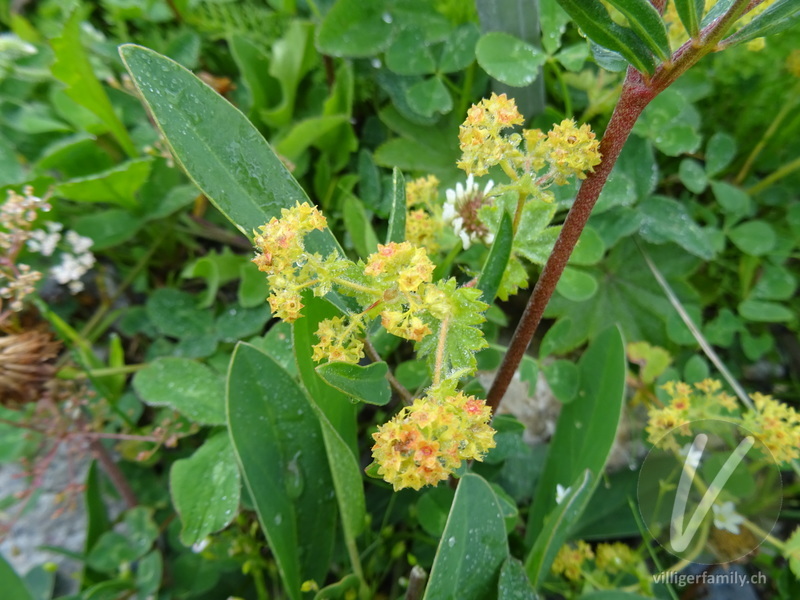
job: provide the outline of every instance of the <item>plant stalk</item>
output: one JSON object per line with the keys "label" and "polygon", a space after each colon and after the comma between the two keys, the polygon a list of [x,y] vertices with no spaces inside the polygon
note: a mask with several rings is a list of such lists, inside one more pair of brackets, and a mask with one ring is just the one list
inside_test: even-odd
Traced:
{"label": "plant stalk", "polygon": [[690,40],[674,53],[672,59],[661,64],[650,78],[629,66],[623,85],[622,93],[600,144],[601,163],[583,182],[574,203],[569,212],[551,253],[536,284],[518,324],[506,354],[488,394],[487,401],[493,412],[497,409],[534,335],[549,301],[606,182],[636,121],[649,102],[704,56],[715,50],[738,18],[748,9],[750,0],[735,0],[727,12],[703,29],[696,39]]}

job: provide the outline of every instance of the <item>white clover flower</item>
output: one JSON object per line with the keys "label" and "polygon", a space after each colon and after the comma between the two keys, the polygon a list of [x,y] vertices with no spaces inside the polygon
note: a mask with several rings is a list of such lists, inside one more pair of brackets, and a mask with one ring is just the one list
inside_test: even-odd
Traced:
{"label": "white clover flower", "polygon": [[571,491],[571,486],[566,488],[560,484],[557,484],[556,493],[556,502],[559,506],[563,500]]}
{"label": "white clover flower", "polygon": [[480,219],[477,211],[484,205],[489,203],[487,197],[495,184],[490,180],[482,191],[474,180],[473,175],[469,175],[465,185],[457,183],[455,189],[446,189],[446,199],[442,212],[442,218],[444,222],[451,225],[455,233],[460,239],[465,250],[469,248],[473,243],[480,241],[486,244],[491,244],[494,240],[494,236]]}
{"label": "white clover flower", "polygon": [[715,503],[712,507],[714,514],[714,526],[718,529],[724,529],[736,535],[740,534],[740,526],[746,519],[735,511],[735,506],[732,501],[728,501],[720,505]]}

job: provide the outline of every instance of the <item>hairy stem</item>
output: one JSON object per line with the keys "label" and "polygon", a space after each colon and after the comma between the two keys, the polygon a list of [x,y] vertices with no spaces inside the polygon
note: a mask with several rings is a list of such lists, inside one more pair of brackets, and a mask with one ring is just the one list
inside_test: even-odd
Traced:
{"label": "hairy stem", "polygon": [[690,40],[674,53],[672,59],[661,64],[649,79],[631,67],[628,68],[621,95],[599,147],[602,160],[595,170],[583,182],[574,203],[567,216],[554,248],[545,265],[518,324],[506,354],[488,394],[487,403],[494,412],[499,405],[535,333],[547,305],[614,165],[637,119],[649,102],[704,56],[715,49],[739,17],[750,8],[751,0],[735,0],[727,12],[701,30],[697,39]]}
{"label": "hairy stem", "polygon": [[603,160],[584,181],[574,203],[567,216],[559,236],[523,313],[503,361],[488,394],[487,403],[495,411],[508,387],[537,328],[549,300],[608,177],[636,120],[650,100],[655,96],[644,84],[641,74],[630,67],[627,74],[620,100],[615,109],[599,148]]}

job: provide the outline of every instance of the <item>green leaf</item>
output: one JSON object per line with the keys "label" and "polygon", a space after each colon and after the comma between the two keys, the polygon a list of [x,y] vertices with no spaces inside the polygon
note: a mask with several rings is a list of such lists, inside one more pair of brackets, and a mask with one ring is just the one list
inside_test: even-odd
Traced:
{"label": "green leaf", "polygon": [[236,458],[276,563],[288,597],[297,600],[301,598],[300,585],[307,579],[323,582],[329,568],[335,530],[335,508],[332,479],[328,466],[319,423],[303,391],[287,372],[265,354],[249,344],[239,343],[233,352],[228,376],[227,397],[227,421]]}
{"label": "green leaf", "polygon": [[197,423],[211,425],[225,425],[224,393],[224,379],[202,363],[186,358],[158,358],[136,374],[133,380],[133,387],[140,399],[149,405],[170,407]]}
{"label": "green leaf", "polygon": [[635,68],[641,72],[652,74],[655,68],[653,58],[648,49],[639,36],[629,29],[616,24],[611,18],[605,7],[598,2],[585,2],[585,0],[559,0],[560,5],[591,40],[603,47],[620,54]]}
{"label": "green leaf", "polygon": [[316,371],[328,384],[361,402],[382,406],[389,402],[391,395],[390,387],[387,379],[388,367],[385,362],[379,362],[364,366],[340,362],[329,362],[316,367]]}
{"label": "green leaf", "polygon": [[[307,195],[253,125],[235,107],[179,64],[149,49],[131,44],[120,46],[120,55],[154,120],[166,139],[172,154],[193,181],[219,210],[247,237],[273,217],[279,217],[282,208],[309,201]],[[308,235],[306,248],[325,255],[342,250],[328,229]]]}
{"label": "green leaf", "polygon": [[602,239],[595,229],[589,226],[584,228],[573,253],[570,257],[569,263],[573,265],[579,265],[586,266],[596,264],[601,261],[606,251],[606,247]]}
{"label": "green leaf", "polygon": [[569,15],[560,7],[557,0],[539,0],[539,14],[543,47],[549,55],[553,55],[561,47],[561,38],[566,29],[567,25],[570,21]]}
{"label": "green leaf", "polygon": [[686,30],[692,38],[696,37],[699,31],[704,9],[704,0],[674,0],[676,9],[679,17]]}
{"label": "green leaf", "polygon": [[226,527],[237,514],[239,505],[241,487],[240,478],[229,436],[225,430],[210,437],[188,458],[175,461],[170,468],[170,491],[173,504],[180,517],[182,525],[180,536],[181,541],[185,546],[190,546],[202,540],[208,535]]}
{"label": "green leaf", "polygon": [[744,190],[726,182],[718,181],[711,181],[711,187],[715,198],[725,212],[735,219],[739,218],[750,213],[752,203],[750,197]]}
{"label": "green leaf", "polygon": [[26,587],[22,579],[13,569],[3,556],[4,555],[0,554],[0,584],[6,597],[16,600],[35,600],[33,596]]}
{"label": "green leaf", "polygon": [[784,305],[768,301],[748,299],[740,303],[738,307],[739,314],[746,319],[756,322],[785,322],[794,320],[796,317],[795,313]]}
{"label": "green leaf", "polygon": [[567,540],[572,525],[576,522],[587,506],[596,485],[597,479],[591,470],[587,468],[581,471],[577,478],[567,487],[568,491],[559,504],[555,504],[555,496],[552,503],[553,507],[544,520],[540,530],[536,529],[538,534],[525,562],[525,569],[534,588],[539,589],[548,575],[553,561],[558,551]]}
{"label": "green leaf", "polygon": [[139,154],[126,129],[117,115],[105,91],[95,75],[88,56],[81,43],[81,10],[74,10],[64,26],[60,37],[53,39],[51,43],[56,58],[51,67],[53,75],[67,85],[65,92],[73,101],[89,110],[103,122],[129,157],[135,157]]}
{"label": "green leaf", "polygon": [[180,338],[188,337],[203,333],[211,332],[213,328],[213,314],[211,310],[198,308],[196,299],[190,294],[173,288],[159,288],[152,293],[147,300],[146,305],[147,314],[150,320],[160,333],[171,337]]}
{"label": "green leaf", "polygon": [[406,95],[409,107],[417,113],[426,117],[430,117],[437,113],[444,114],[450,112],[453,107],[452,97],[442,81],[438,77],[434,76],[415,83],[407,89]]}
{"label": "green leaf", "polygon": [[491,32],[483,35],[478,41],[476,48],[476,55],[479,65],[493,78],[501,82],[514,87],[524,87],[532,83],[538,76],[541,68],[546,60],[546,55],[543,51],[528,43],[512,35],[502,32]]}
{"label": "green leaf", "polygon": [[559,294],[572,301],[581,302],[585,301],[593,297],[597,291],[599,286],[597,279],[590,273],[580,269],[572,268],[568,266],[564,270],[556,288]]}
{"label": "green leaf", "polygon": [[715,255],[715,250],[708,235],[691,217],[685,207],[674,199],[663,196],[653,196],[638,206],[643,215],[640,233],[644,239],[652,243],[661,244],[668,242],[674,242],[696,256],[708,260],[712,259]]}
{"label": "green leaf", "polygon": [[797,279],[793,273],[785,267],[778,265],[766,264],[763,269],[761,276],[753,290],[753,297],[761,299],[772,300],[791,300],[797,287]]}
{"label": "green leaf", "polygon": [[489,307],[479,299],[482,294],[481,290],[469,287],[458,287],[454,277],[439,285],[450,303],[448,318],[431,327],[433,333],[425,337],[416,344],[418,358],[426,358],[432,374],[437,366],[437,357],[441,359],[441,368],[443,373],[472,373],[476,367],[475,352],[488,345],[479,326],[486,320],[482,313]]}
{"label": "green leaf", "polygon": [[259,270],[256,265],[249,261],[240,265],[240,283],[237,292],[237,300],[242,307],[249,308],[253,308],[263,305],[269,294],[269,287],[267,279],[264,273]]}
{"label": "green leaf", "polygon": [[269,58],[261,47],[251,39],[238,32],[234,32],[230,35],[229,42],[232,57],[241,74],[243,86],[249,94],[247,105],[249,109],[248,114],[251,120],[259,119],[260,111],[277,103],[280,99],[275,97],[279,89],[279,83],[269,76],[270,66]]}
{"label": "green leaf", "polygon": [[525,571],[524,567],[520,561],[512,556],[509,556],[503,564],[499,578],[497,600],[536,600],[537,596],[535,590],[532,586]]}
{"label": "green leaf", "polygon": [[345,196],[343,206],[343,212],[345,227],[351,237],[356,250],[360,257],[365,258],[369,255],[377,251],[378,240],[361,202],[348,192]]}
{"label": "green leaf", "polygon": [[331,303],[324,299],[315,297],[309,293],[303,296],[303,318],[295,321],[292,325],[292,343],[301,380],[310,397],[317,402],[336,430],[355,452],[356,442],[356,416],[357,405],[351,402],[348,396],[326,382],[316,371],[317,364],[312,357],[313,352],[312,347],[318,340],[315,334],[321,321],[342,314]]}
{"label": "green leaf", "polygon": [[161,586],[163,573],[163,563],[161,553],[157,550],[153,550],[138,561],[136,573],[136,586],[139,598],[155,597],[158,590]]}
{"label": "green leaf", "polygon": [[795,0],[778,0],[757,16],[749,23],[721,43],[726,46],[747,42],[757,38],[776,34],[787,30],[794,26],[800,19],[800,7]]}
{"label": "green leaf", "polygon": [[386,243],[397,242],[399,243],[405,241],[406,217],[406,198],[405,179],[402,173],[398,168],[394,168],[392,175],[392,201],[390,217],[386,240]]}
{"label": "green leaf", "polygon": [[709,139],[706,146],[705,159],[705,168],[708,175],[712,177],[721,173],[731,162],[735,158],[737,150],[736,140],[730,135],[724,132],[715,132]]}
{"label": "green leaf", "polygon": [[496,589],[500,570],[509,553],[500,502],[489,484],[477,474],[466,474],[459,482],[444,532],[441,537],[423,600],[444,600],[455,598],[462,600],[481,600],[492,597]]}
{"label": "green leaf", "polygon": [[117,572],[124,563],[130,563],[143,556],[151,549],[159,533],[158,527],[153,520],[151,508],[139,506],[126,511],[123,520],[125,534],[114,531],[109,531],[101,535],[97,542],[93,547],[87,558],[88,565],[96,570],[109,573]]}
{"label": "green leaf", "polygon": [[777,241],[777,235],[774,229],[769,223],[759,220],[751,220],[735,227],[729,232],[729,236],[734,245],[746,254],[753,256],[762,256],[767,254],[775,248]]}
{"label": "green leaf", "polygon": [[389,5],[383,0],[375,0],[368,2],[357,0],[337,0],[325,16],[318,30],[316,45],[320,53],[338,57],[370,57],[386,49],[392,41],[392,16],[388,11]]}
{"label": "green leaf", "polygon": [[465,69],[470,66],[475,59],[475,51],[476,45],[480,37],[480,31],[477,25],[473,23],[465,23],[457,28],[449,35],[445,41],[440,60],[439,59],[438,70],[442,73],[448,73],[457,72]]}
{"label": "green leaf", "polygon": [[431,74],[436,70],[436,64],[423,31],[417,28],[410,28],[402,31],[398,34],[384,55],[387,68],[400,75],[409,76]]}
{"label": "green leaf", "polygon": [[350,119],[345,115],[333,115],[329,116],[317,116],[302,120],[294,123],[286,134],[275,143],[275,150],[282,156],[293,162],[298,162],[304,152],[327,134],[343,124],[347,123]]}
{"label": "green leaf", "polygon": [[687,189],[695,194],[699,194],[706,190],[709,182],[706,172],[701,164],[695,160],[690,158],[686,158],[681,161],[678,174],[681,181]]}
{"label": "green leaf", "polygon": [[659,12],[649,0],[609,0],[609,4],[617,9],[624,15],[632,29],[654,54],[662,60],[667,60],[671,55],[671,51],[666,28]]}
{"label": "green leaf", "polygon": [[[610,327],[597,336],[579,361],[580,379],[579,391],[575,400],[563,406],[549,450],[543,473],[539,482],[528,523],[526,539],[530,545],[536,537],[544,536],[545,518],[556,506],[557,485],[568,486],[588,470],[595,482],[602,472],[614,442],[624,400],[626,365],[624,346],[621,331],[616,327]],[[526,562],[527,573],[532,574],[531,564],[533,553]],[[538,540],[535,545],[542,546]]]}
{"label": "green leaf", "polygon": [[[283,37],[273,43],[271,50],[271,61],[269,65],[269,75],[279,82],[280,92],[280,100],[276,105],[260,110],[259,115],[264,122],[274,127],[289,125],[294,114],[296,101],[301,81],[312,68],[319,58],[313,47],[313,36],[314,28],[312,24],[298,20],[292,20],[289,24]],[[267,89],[272,89],[275,85],[270,81]]]}
{"label": "green leaf", "polygon": [[571,361],[563,359],[560,359],[555,361],[542,363],[542,374],[556,398],[563,404],[567,404],[573,401],[577,395],[580,383],[580,372],[576,364]]}
{"label": "green leaf", "polygon": [[325,399],[316,400],[309,395],[308,399],[320,422],[328,463],[336,492],[336,499],[341,517],[346,546],[352,558],[357,555],[356,537],[364,530],[367,523],[366,501],[360,464],[350,445],[335,428],[319,404]]}
{"label": "green leaf", "polygon": [[[84,498],[87,516],[87,522],[84,546],[84,554],[87,555],[98,540],[100,536],[110,529],[110,523],[103,497],[97,464],[94,460],[90,465],[87,472]],[[103,576],[84,565],[81,575],[81,589],[87,587],[91,584],[99,582]]]}
{"label": "green leaf", "polygon": [[105,202],[118,205],[128,209],[134,209],[139,205],[135,195],[149,177],[153,159],[145,158],[126,162],[100,173],[85,177],[77,178],[63,182],[56,187],[56,194],[70,200],[81,202]]}
{"label": "green leaf", "polygon": [[482,292],[481,300],[488,304],[492,304],[495,298],[510,258],[513,241],[512,219],[510,214],[504,211],[495,235],[495,239],[479,276],[477,286]]}

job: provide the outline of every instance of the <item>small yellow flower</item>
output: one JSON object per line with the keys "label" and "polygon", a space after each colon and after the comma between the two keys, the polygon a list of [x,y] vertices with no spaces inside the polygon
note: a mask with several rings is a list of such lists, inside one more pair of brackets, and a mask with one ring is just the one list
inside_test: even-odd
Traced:
{"label": "small yellow flower", "polygon": [[419,489],[425,485],[435,485],[440,481],[447,479],[463,460],[481,460],[487,451],[495,446],[494,431],[488,423],[491,413],[484,401],[452,390],[453,384],[430,389],[426,397],[415,400],[412,406],[403,408],[391,421],[381,426],[373,436],[375,443],[372,449],[373,458],[379,466],[378,473],[397,490],[408,487]]}
{"label": "small yellow flower", "polygon": [[556,575],[563,575],[568,581],[578,582],[581,578],[582,568],[585,562],[594,558],[594,554],[589,544],[582,540],[578,540],[574,547],[566,544],[560,548],[552,564],[551,571]]}

